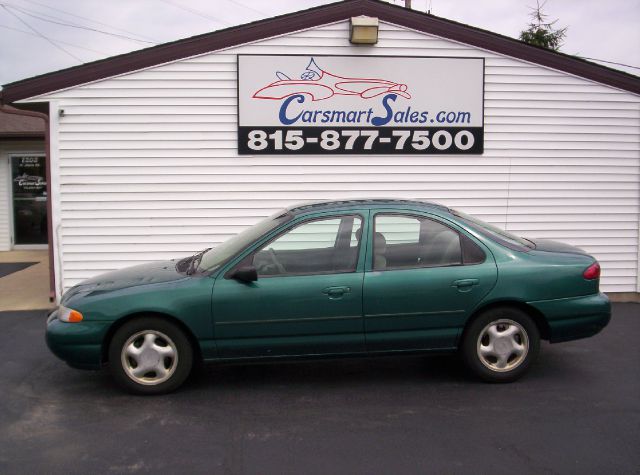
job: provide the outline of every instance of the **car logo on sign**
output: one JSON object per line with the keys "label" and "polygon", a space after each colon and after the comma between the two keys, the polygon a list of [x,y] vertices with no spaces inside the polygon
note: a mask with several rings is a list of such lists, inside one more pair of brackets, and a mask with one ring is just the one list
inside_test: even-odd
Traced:
{"label": "car logo on sign", "polygon": [[300,79],[292,79],[281,71],[276,72],[278,80],[256,91],[252,97],[258,99],[280,100],[295,95],[305,94],[310,96],[314,102],[328,99],[336,95],[351,96],[359,96],[364,99],[370,99],[385,94],[396,94],[407,99],[411,98],[407,85],[385,79],[367,78],[355,78],[343,77],[329,72],[323,69],[316,63],[315,59],[311,58],[309,64],[300,76]]}

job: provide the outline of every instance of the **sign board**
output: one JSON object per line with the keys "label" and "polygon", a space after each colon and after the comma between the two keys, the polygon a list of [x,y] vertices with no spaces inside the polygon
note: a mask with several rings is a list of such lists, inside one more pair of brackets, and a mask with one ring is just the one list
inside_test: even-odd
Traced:
{"label": "sign board", "polygon": [[29,197],[42,196],[46,196],[46,185],[45,160],[43,156],[14,156],[12,164],[13,191],[15,195],[28,195]]}
{"label": "sign board", "polygon": [[481,154],[483,150],[483,126],[484,58],[470,58],[287,55],[238,55],[238,153],[246,154]]}

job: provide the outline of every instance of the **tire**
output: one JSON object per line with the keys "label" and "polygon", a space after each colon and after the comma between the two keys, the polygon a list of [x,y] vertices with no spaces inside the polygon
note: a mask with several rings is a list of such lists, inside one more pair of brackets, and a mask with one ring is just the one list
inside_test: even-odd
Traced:
{"label": "tire", "polygon": [[525,374],[539,353],[540,341],[539,331],[535,323],[527,313],[519,309],[511,307],[500,307],[488,310],[482,313],[470,323],[464,334],[460,349],[466,366],[478,377],[483,380],[492,383],[506,383],[515,381]]}
{"label": "tire", "polygon": [[112,375],[117,384],[127,391],[135,394],[148,395],[164,394],[175,390],[182,385],[189,375],[193,366],[194,352],[188,337],[178,326],[166,320],[152,317],[140,317],[126,323],[116,331],[110,343],[108,353],[109,363]]}

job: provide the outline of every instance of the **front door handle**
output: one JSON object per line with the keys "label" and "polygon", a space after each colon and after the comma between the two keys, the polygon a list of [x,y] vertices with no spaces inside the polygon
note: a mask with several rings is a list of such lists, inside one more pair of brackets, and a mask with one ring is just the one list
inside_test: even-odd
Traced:
{"label": "front door handle", "polygon": [[479,284],[479,280],[477,279],[459,279],[461,280],[457,280],[452,283],[452,287],[457,287],[459,291],[464,292],[470,291],[472,287]]}
{"label": "front door handle", "polygon": [[337,299],[342,297],[346,293],[351,293],[351,287],[341,286],[335,286],[333,287],[328,287],[322,290],[322,293],[326,294],[330,299]]}

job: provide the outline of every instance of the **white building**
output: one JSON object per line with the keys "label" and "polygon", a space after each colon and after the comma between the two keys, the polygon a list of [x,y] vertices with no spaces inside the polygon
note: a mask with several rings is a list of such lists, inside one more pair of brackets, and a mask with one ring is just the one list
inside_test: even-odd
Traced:
{"label": "white building", "polygon": [[[183,256],[220,242],[275,210],[301,201],[361,197],[398,197],[434,200],[469,213],[520,235],[560,240],[582,247],[601,261],[603,291],[640,293],[640,78],[465,25],[372,0],[346,1],[187,39],[5,85],[2,103],[28,109],[47,108],[50,120],[50,158],[51,248],[55,270],[55,294],[99,273],[147,261]],[[350,43],[351,18],[362,15],[379,19],[378,43],[367,45]],[[427,144],[416,131],[429,131]],[[368,148],[365,144],[374,129],[376,134]]]}

